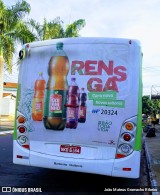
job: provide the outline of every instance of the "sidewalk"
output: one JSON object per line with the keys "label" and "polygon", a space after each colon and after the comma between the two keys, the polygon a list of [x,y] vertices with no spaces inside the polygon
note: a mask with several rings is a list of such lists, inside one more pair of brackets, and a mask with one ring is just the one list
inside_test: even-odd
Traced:
{"label": "sidewalk", "polygon": [[14,129],[14,116],[0,116],[0,133],[3,129],[3,131],[12,130]]}
{"label": "sidewalk", "polygon": [[144,137],[143,135],[145,146],[145,151],[148,164],[148,165],[150,180],[152,188],[157,188],[159,193],[154,192],[151,194],[160,194],[160,125],[156,125],[156,136],[154,137],[146,137],[146,133],[143,133]]}

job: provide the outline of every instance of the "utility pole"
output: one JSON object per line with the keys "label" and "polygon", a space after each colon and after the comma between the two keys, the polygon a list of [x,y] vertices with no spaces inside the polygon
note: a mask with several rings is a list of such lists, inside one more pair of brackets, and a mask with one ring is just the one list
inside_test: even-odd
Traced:
{"label": "utility pole", "polygon": [[[151,88],[151,100],[154,99],[160,99],[160,90],[160,86],[158,86],[152,85]],[[159,89],[159,90],[157,89],[158,87]]]}

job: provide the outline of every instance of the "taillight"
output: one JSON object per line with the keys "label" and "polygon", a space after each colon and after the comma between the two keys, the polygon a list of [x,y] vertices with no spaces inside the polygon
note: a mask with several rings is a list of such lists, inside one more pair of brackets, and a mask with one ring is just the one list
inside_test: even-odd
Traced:
{"label": "taillight", "polygon": [[116,159],[121,158],[127,157],[126,156],[126,155],[118,153],[116,155]]}
{"label": "taillight", "polygon": [[27,149],[31,149],[30,148],[29,144],[23,144],[22,146]]}
{"label": "taillight", "polygon": [[130,130],[129,131],[133,130],[134,126],[135,125],[131,122],[126,122],[124,126],[125,126],[126,130]]}
{"label": "taillight", "polygon": [[127,133],[126,132],[123,136],[123,139],[126,141],[130,141],[131,139],[131,135]]}
{"label": "taillight", "polygon": [[22,145],[27,143],[28,142],[28,138],[26,136],[22,135],[18,137],[18,142]]}
{"label": "taillight", "polygon": [[133,117],[125,121],[124,122],[122,125],[120,132],[120,134],[117,146],[116,156],[117,160],[119,158],[123,158],[131,154],[133,151],[135,140],[137,126],[136,128],[137,118],[136,116],[134,117]]}
{"label": "taillight", "polygon": [[18,126],[18,129],[20,133],[25,133],[26,131],[26,127],[24,126]]}
{"label": "taillight", "polygon": [[129,153],[131,148],[130,145],[126,144],[122,144],[120,147],[121,151],[125,154],[128,154]]}
{"label": "taillight", "polygon": [[18,123],[22,124],[25,123],[25,117],[20,115],[20,117],[19,115],[17,119]]}
{"label": "taillight", "polygon": [[28,149],[30,148],[29,143],[29,141],[28,136],[29,138],[28,131],[26,121],[26,119],[22,113],[18,112],[17,115],[18,116],[17,119],[17,141],[19,144],[20,145],[25,148]]}

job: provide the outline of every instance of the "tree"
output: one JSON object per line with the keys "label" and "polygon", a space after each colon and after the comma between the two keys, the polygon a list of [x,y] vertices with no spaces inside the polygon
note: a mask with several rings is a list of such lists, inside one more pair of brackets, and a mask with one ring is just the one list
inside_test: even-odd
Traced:
{"label": "tree", "polygon": [[[34,34],[30,31],[28,24],[25,20],[24,22],[24,18],[30,11],[30,5],[24,0],[20,2],[18,1],[15,5],[10,7],[6,7],[2,1],[3,0],[0,0],[0,110],[1,108],[2,103],[3,85],[3,77],[4,63],[6,64],[7,70],[10,74],[12,71],[12,61],[13,55],[15,51],[16,46],[18,43],[22,43],[34,41],[36,38]],[[1,110],[0,111],[0,116],[1,114]]]}
{"label": "tree", "polygon": [[32,28],[32,31],[36,32],[38,40],[43,40],[59,38],[73,37],[77,37],[79,36],[79,32],[85,25],[85,20],[81,19],[77,20],[72,23],[67,25],[65,30],[63,27],[63,21],[59,18],[61,17],[56,17],[55,19],[49,22],[45,19],[44,20],[43,25],[40,24],[35,21],[36,20],[31,19],[29,22]]}
{"label": "tree", "polygon": [[[14,6],[7,8],[2,1],[3,0],[0,0],[0,110],[1,108],[2,103],[3,85],[3,78],[4,62],[5,62],[7,69],[7,70],[10,74],[12,71],[12,60],[16,45],[19,43],[23,44],[26,43],[36,40],[43,40],[57,38],[71,37],[75,37],[79,36],[79,31],[84,27],[85,23],[85,21],[81,19],[76,21],[71,24],[67,25],[66,30],[63,29],[63,21],[61,21],[60,17],[58,17],[53,20],[49,22],[45,19],[43,25],[41,25],[34,20],[32,19],[25,21],[24,19],[25,15],[30,13],[30,5],[24,0],[20,1],[22,2],[17,2]],[[0,116],[1,114],[1,110],[0,111]]]}
{"label": "tree", "polygon": [[153,102],[151,101],[149,96],[143,96],[142,99],[142,113],[148,115],[150,115],[152,113],[153,107]]}
{"label": "tree", "polygon": [[78,34],[81,29],[85,26],[85,20],[81,19],[80,19],[76,21],[68,25],[67,25],[66,29],[64,33],[64,37],[77,37],[80,35]]}
{"label": "tree", "polygon": [[151,101],[150,96],[143,96],[142,99],[142,113],[145,114],[150,115],[154,113],[158,114],[160,111],[160,100],[152,100]]}

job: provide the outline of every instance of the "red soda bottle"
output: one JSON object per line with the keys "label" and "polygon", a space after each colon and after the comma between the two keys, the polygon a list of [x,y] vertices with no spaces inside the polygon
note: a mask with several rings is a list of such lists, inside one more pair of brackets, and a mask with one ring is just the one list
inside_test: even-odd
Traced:
{"label": "red soda bottle", "polygon": [[84,88],[81,88],[80,98],[80,102],[78,114],[78,122],[83,123],[85,123],[86,119],[86,104],[87,96],[85,92]]}
{"label": "red soda bottle", "polygon": [[66,107],[67,105],[67,117],[66,128],[76,129],[78,124],[78,115],[79,99],[79,89],[77,83],[76,85],[76,80],[75,78],[71,78],[71,83],[69,87],[68,100]]}
{"label": "red soda bottle", "polygon": [[32,119],[35,121],[42,121],[43,117],[44,103],[44,99],[45,87],[46,83],[43,77],[43,73],[41,72],[40,71],[38,79],[35,81],[34,90],[34,95],[32,103]]}

